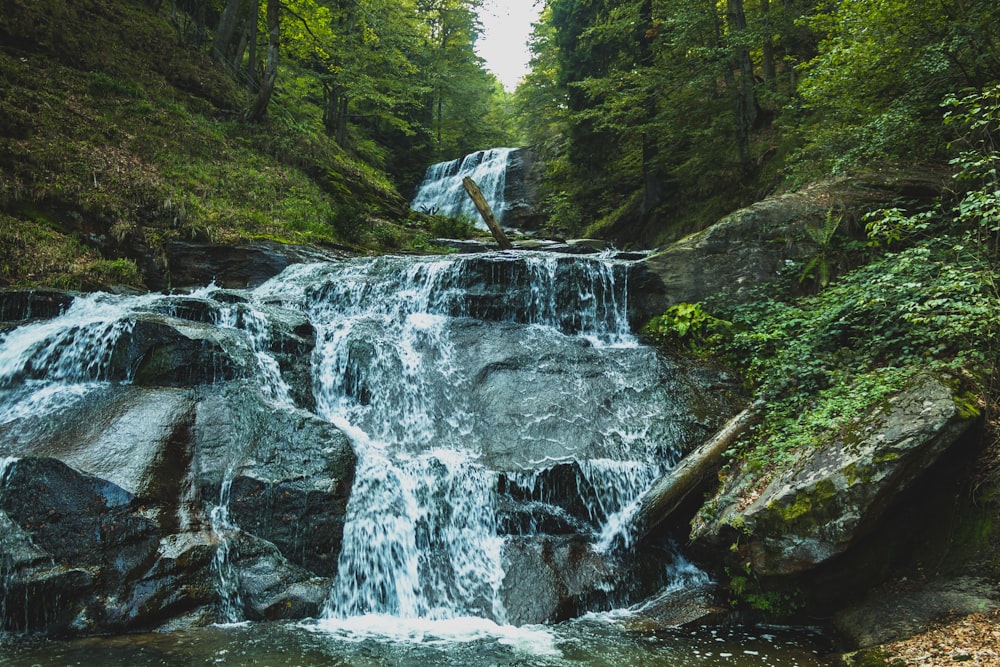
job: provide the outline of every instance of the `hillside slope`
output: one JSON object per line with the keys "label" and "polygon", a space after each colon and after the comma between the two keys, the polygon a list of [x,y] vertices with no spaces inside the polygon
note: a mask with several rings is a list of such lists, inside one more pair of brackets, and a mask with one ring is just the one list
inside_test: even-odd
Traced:
{"label": "hillside slope", "polygon": [[279,89],[266,122],[251,126],[240,119],[249,102],[247,94],[185,34],[181,14],[172,17],[167,3],[157,12],[138,0],[9,0],[0,14],[0,285],[41,285],[85,289],[124,284],[144,288],[147,274],[163,269],[165,244],[178,240],[224,242],[257,239],[349,247],[356,252],[421,241],[421,231],[396,225],[407,216],[406,204],[385,173],[343,151]]}

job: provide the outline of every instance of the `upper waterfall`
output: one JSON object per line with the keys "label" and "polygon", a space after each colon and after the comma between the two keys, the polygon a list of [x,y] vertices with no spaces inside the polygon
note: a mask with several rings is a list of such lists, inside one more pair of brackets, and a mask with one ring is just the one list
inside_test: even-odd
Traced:
{"label": "upper waterfall", "polygon": [[415,210],[455,217],[464,215],[471,216],[479,227],[486,228],[480,219],[474,205],[463,187],[463,178],[467,176],[473,179],[479,187],[500,223],[504,222],[506,174],[510,154],[518,149],[512,148],[493,148],[488,150],[475,152],[459,159],[430,165],[410,206]]}

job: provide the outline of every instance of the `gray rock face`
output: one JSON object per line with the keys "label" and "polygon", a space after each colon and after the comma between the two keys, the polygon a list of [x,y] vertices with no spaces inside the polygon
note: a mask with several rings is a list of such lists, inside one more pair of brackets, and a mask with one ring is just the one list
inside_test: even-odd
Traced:
{"label": "gray rock face", "polygon": [[165,274],[146,273],[146,284],[153,289],[206,285],[214,281],[219,287],[234,288],[255,287],[280,273],[291,264],[307,262],[335,261],[339,256],[332,252],[323,251],[312,247],[286,245],[274,242],[260,241],[234,245],[175,242],[169,244],[166,251],[168,270]]}
{"label": "gray rock face", "polygon": [[[346,503],[354,477],[354,453],[342,432],[297,405],[313,407],[309,360],[314,341],[312,327],[304,316],[275,307],[246,308],[237,294],[219,292],[219,298],[175,297],[142,301],[124,316],[118,337],[106,342],[87,337],[89,348],[70,351],[73,325],[48,344],[40,331],[38,348],[26,348],[20,363],[0,385],[8,402],[24,401],[50,374],[68,372],[78,387],[55,402],[42,401],[3,416],[0,439],[0,628],[55,633],[121,632],[169,624],[219,621],[218,553],[225,543],[241,606],[237,613],[247,618],[284,618],[318,614],[336,568]],[[54,315],[71,301],[52,294],[16,302],[10,316],[21,320]],[[260,383],[256,366],[261,353],[267,353],[287,385],[288,398],[277,402]],[[214,529],[211,511],[223,503],[239,529],[232,536]],[[87,383],[88,373],[70,366],[91,363],[98,383]],[[259,350],[239,330],[254,330]]]}
{"label": "gray rock face", "polygon": [[543,218],[539,211],[539,192],[544,166],[538,159],[538,155],[534,149],[526,147],[512,151],[508,157],[504,196],[505,202],[503,221],[505,227],[531,231],[540,228]]}
{"label": "gray rock face", "polygon": [[806,225],[821,225],[828,214],[852,217],[857,220],[867,211],[886,206],[896,197],[926,201],[940,193],[946,176],[932,173],[902,173],[898,174],[873,174],[813,184],[798,191],[768,198],[728,215],[710,227],[680,240],[646,259],[635,273],[631,291],[636,319],[642,321],[665,311],[668,307],[681,302],[698,302],[712,295],[725,295],[729,298],[739,300],[753,287],[776,280],[787,265],[814,255],[820,248],[803,232]]}
{"label": "gray rock face", "polygon": [[974,421],[960,413],[950,390],[934,378],[924,377],[872,413],[868,419],[834,441],[805,454],[802,459],[757,494],[750,488],[754,475],[736,473],[705,507],[714,507],[711,519],[696,519],[691,536],[693,540],[707,542],[721,547],[735,542],[744,545],[742,554],[758,575],[792,575],[808,571],[834,559],[873,530],[895,497],[906,490],[968,430]]}
{"label": "gray rock face", "polygon": [[1000,599],[995,582],[968,577],[956,577],[933,581],[925,585],[902,590],[878,590],[864,600],[836,614],[834,624],[837,630],[854,648],[865,648],[906,638],[926,629],[935,621],[958,614],[962,615],[992,611],[1000,607]]}
{"label": "gray rock face", "polygon": [[[35,627],[34,612],[6,607],[4,623],[15,628],[27,612],[29,630],[101,632],[154,627],[170,618],[214,605],[217,597],[213,558],[221,543],[211,527],[210,510],[221,501],[220,484],[228,469],[233,481],[227,507],[241,529],[230,552],[247,618],[286,618],[317,613],[336,567],[347,497],[353,480],[354,455],[345,437],[331,425],[303,411],[276,412],[245,387],[202,389],[120,387],[108,390],[60,414],[58,423],[74,425],[69,431],[51,432],[28,418],[2,426],[6,453],[23,455],[10,466],[0,493],[0,572],[8,573],[7,596],[20,590],[39,593],[41,601],[47,586],[60,586],[59,610],[40,612]],[[86,583],[67,588],[63,579]]]}

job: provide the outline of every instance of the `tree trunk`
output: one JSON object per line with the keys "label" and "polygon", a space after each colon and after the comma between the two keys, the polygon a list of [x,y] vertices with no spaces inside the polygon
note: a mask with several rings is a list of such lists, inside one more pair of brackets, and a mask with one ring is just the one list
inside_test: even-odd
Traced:
{"label": "tree trunk", "polygon": [[247,23],[250,19],[249,12],[251,3],[246,0],[227,0],[219,21],[212,44],[212,57],[218,62],[227,66],[235,73],[239,73],[242,68],[242,62],[247,44]]}
{"label": "tree trunk", "polygon": [[769,0],[760,0],[760,9],[763,27],[762,54],[762,77],[773,89],[773,82],[776,75],[775,58],[775,54],[773,42],[773,36],[771,32]]}
{"label": "tree trunk", "polygon": [[337,109],[336,124],[336,129],[335,140],[338,145],[343,147],[346,146],[347,134],[347,128],[348,108],[349,100],[345,92],[340,97],[340,101]]}
{"label": "tree trunk", "polygon": [[506,251],[513,248],[495,217],[488,203],[473,179],[469,177],[463,177],[463,185],[491,232],[501,249]]}
{"label": "tree trunk", "polygon": [[[642,214],[649,214],[662,204],[662,180],[658,172],[656,162],[659,152],[657,138],[651,130],[647,129],[642,132],[641,145],[643,200],[641,210]],[[653,17],[653,3],[649,1],[643,3],[640,9],[639,62],[644,68],[653,68],[655,59],[652,41],[655,35],[655,27]],[[657,113],[657,95],[653,89],[646,94],[645,107],[647,126],[653,122]]]}
{"label": "tree trunk", "polygon": [[738,437],[761,417],[761,408],[755,405],[744,410],[733,418],[708,441],[688,454],[672,469],[665,474],[642,498],[632,521],[633,544],[641,542],[676,510],[690,493],[715,470],[719,468],[724,454]]}
{"label": "tree trunk", "polygon": [[251,0],[250,5],[249,19],[247,26],[248,54],[247,81],[250,91],[255,91],[259,89],[260,83],[260,78],[257,71],[257,54],[258,20],[260,7],[259,0]]}
{"label": "tree trunk", "polygon": [[750,161],[750,135],[757,118],[758,108],[754,88],[753,65],[748,48],[742,42],[747,26],[743,4],[743,0],[727,0],[727,21],[732,40],[733,68],[739,73],[735,83],[736,89],[732,92],[733,96],[738,148],[741,161],[746,166]]}
{"label": "tree trunk", "polygon": [[267,8],[268,44],[265,68],[259,91],[253,104],[244,116],[248,122],[258,122],[266,116],[268,105],[276,82],[280,36],[280,0],[267,0]]}

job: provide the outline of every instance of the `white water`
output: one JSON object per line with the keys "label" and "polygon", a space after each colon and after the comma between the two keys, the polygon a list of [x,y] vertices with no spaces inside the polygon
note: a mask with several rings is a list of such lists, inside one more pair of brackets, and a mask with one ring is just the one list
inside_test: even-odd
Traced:
{"label": "white water", "polygon": [[0,334],[0,425],[25,416],[45,414],[72,403],[109,380],[108,374],[112,355],[119,338],[133,326],[119,300],[102,294],[76,298],[64,314],[54,319],[24,325]]}
{"label": "white water", "polygon": [[424,179],[411,203],[411,209],[453,217],[469,217],[480,229],[487,229],[464,188],[463,177],[470,177],[475,181],[497,218],[502,223],[505,210],[504,192],[506,184],[506,173],[508,158],[514,148],[494,148],[486,151],[480,151],[452,161],[435,164],[427,169]]}
{"label": "white water", "polygon": [[[628,326],[627,264],[607,258],[590,259],[538,253],[494,254],[484,256],[363,259],[325,265],[298,265],[248,295],[249,304],[213,304],[214,324],[231,334],[228,340],[255,359],[257,382],[276,410],[294,408],[290,390],[268,348],[267,303],[304,311],[317,331],[312,374],[318,412],[350,437],[358,458],[336,578],[325,607],[323,627],[356,628],[361,620],[395,619],[402,635],[448,635],[437,623],[467,626],[468,632],[518,638],[524,631],[511,628],[503,601],[505,537],[497,526],[497,486],[501,473],[525,488],[529,496],[546,501],[545,472],[556,466],[572,466],[584,511],[578,519],[591,526],[594,536],[616,531],[616,519],[673,460],[661,451],[673,436],[658,420],[661,405],[638,407],[633,395],[663,382],[651,372],[657,356],[637,343]],[[0,391],[7,392],[0,423],[64,403],[67,395],[115,382],[107,373],[115,342],[159,296],[124,298],[101,295],[78,299],[62,317],[8,331],[0,348]],[[215,567],[224,621],[239,621],[241,603],[228,549],[239,528],[228,517],[228,488],[239,461],[234,459],[225,474],[218,502],[207,508],[217,544]],[[189,297],[211,300],[212,287]],[[545,641],[529,632],[523,641]]]}
{"label": "white water", "polygon": [[[628,396],[636,379],[628,362],[618,365],[615,356],[641,353],[628,325],[625,272],[610,259],[585,260],[542,254],[527,253],[484,257],[394,258],[294,267],[258,290],[255,296],[306,309],[318,335],[314,356],[314,388],[318,412],[350,436],[358,458],[336,578],[325,608],[323,626],[328,629],[376,626],[394,618],[398,632],[423,634],[432,622],[489,623],[491,632],[503,634],[507,617],[502,600],[504,536],[498,534],[496,514],[498,471],[485,461],[488,440],[501,450],[525,450],[517,459],[526,467],[504,471],[508,478],[543,500],[547,492],[539,478],[551,465],[568,464],[578,467],[577,484],[595,533],[645,490],[671,460],[649,460],[650,440],[660,437],[653,413],[637,413]],[[609,360],[599,377],[570,377],[552,408],[530,398],[517,427],[499,434],[471,397],[481,381],[469,366],[470,344],[494,353],[494,344],[536,361],[539,374],[564,362],[544,359],[549,350],[601,348]],[[507,343],[464,339],[462,323],[471,315],[496,319]],[[586,396],[596,387],[617,387],[623,398],[597,416],[587,414]],[[544,439],[552,460],[531,458],[530,449]],[[593,456],[584,455],[577,434],[587,432]],[[519,400],[514,396],[499,396],[500,401]]]}

